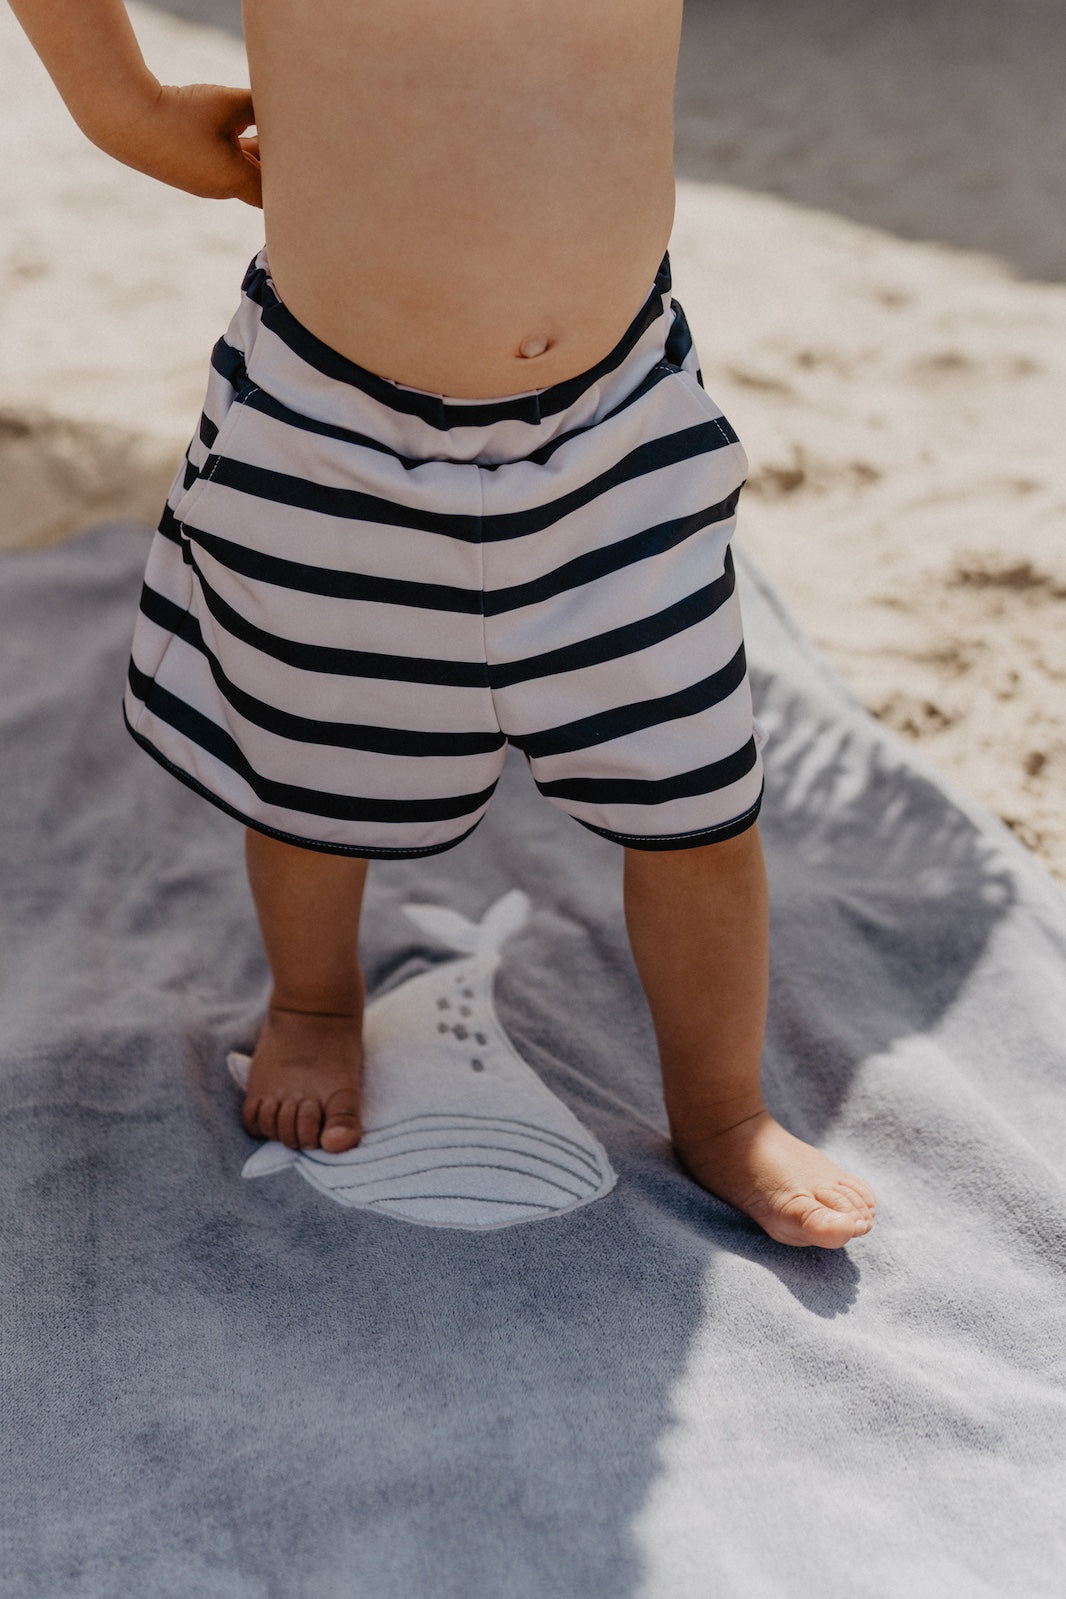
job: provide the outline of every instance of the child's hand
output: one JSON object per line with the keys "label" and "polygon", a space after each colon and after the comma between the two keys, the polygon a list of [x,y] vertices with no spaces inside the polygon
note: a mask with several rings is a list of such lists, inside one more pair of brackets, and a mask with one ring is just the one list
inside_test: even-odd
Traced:
{"label": "child's hand", "polygon": [[89,134],[99,146],[123,163],[180,189],[205,198],[238,198],[253,206],[262,206],[261,179],[257,139],[240,137],[255,121],[250,92],[216,85],[197,84],[180,87],[161,86],[135,118],[124,118],[120,125]]}

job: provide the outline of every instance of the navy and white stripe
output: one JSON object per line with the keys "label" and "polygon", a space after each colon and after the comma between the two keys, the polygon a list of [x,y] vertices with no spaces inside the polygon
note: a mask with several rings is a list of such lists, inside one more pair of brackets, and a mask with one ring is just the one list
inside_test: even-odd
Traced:
{"label": "navy and white stripe", "polygon": [[674,848],[731,835],[753,822],[762,786],[729,544],[747,461],[732,429],[702,388],[690,335],[664,266],[646,303],[617,348],[588,374],[546,390],[490,402],[455,400],[397,386],[349,362],[300,325],[278,300],[263,254],[249,268],[238,314],[214,352],[203,418],[170,495],[148,562],[125,701],[133,736],[180,777],[251,826],[313,848],[371,856],[431,854],[466,837],[490,801],[508,741],[524,751],[541,792],[588,827],[641,848]]}

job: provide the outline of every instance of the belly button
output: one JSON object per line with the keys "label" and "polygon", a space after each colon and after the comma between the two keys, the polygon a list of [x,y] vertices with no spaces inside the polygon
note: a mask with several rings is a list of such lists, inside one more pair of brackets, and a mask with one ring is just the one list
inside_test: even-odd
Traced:
{"label": "belly button", "polygon": [[519,347],[519,355],[526,360],[542,356],[551,346],[551,342],[547,337],[539,336],[529,336],[522,341]]}

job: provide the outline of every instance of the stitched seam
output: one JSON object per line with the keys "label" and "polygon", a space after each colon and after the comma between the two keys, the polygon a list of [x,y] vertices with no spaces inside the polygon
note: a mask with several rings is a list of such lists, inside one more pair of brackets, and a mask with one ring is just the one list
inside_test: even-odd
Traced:
{"label": "stitched seam", "polygon": [[625,834],[606,829],[600,829],[604,834],[609,833],[610,837],[620,840],[630,840],[659,841],[704,836],[733,827],[760,808],[761,802],[751,806],[747,810],[731,820],[704,828],[694,829],[686,832],[662,835],[650,834]]}

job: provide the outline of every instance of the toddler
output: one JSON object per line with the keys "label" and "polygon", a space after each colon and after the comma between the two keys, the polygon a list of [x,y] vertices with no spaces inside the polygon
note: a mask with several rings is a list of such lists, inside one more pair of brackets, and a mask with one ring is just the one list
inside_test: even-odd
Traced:
{"label": "toddler", "polygon": [[247,271],[235,319],[213,352],[205,410],[152,544],[124,705],[132,735],[175,775],[245,824],[249,876],[274,982],[242,1113],[249,1134],[340,1153],[359,1141],[363,980],[356,947],[367,861],[432,854],[461,842],[485,813],[509,742],[523,751],[543,796],[623,850],[626,927],[654,1021],[673,1144],[690,1176],[787,1244],[840,1247],[872,1227],[873,1192],[774,1121],[759,1091],[768,963],[767,891],[756,820],[763,788],[729,544],[747,461],[731,427],[706,393],[665,254],[673,217],[672,104],[683,0],[245,0],[251,92],[214,86],[161,87],[145,66],[121,0],[11,0],[83,132],[120,161],[193,193],[264,205],[266,246]]}

